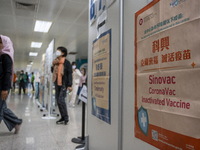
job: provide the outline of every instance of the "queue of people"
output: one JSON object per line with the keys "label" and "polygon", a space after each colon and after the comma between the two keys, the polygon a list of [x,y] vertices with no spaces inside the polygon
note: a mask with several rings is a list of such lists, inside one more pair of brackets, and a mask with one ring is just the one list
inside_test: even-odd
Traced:
{"label": "queue of people", "polygon": [[[0,123],[4,121],[10,132],[15,128],[16,135],[19,131],[19,130],[22,123],[22,119],[20,119],[7,107],[6,102],[9,92],[13,85],[13,89],[14,93],[16,89],[16,85],[17,83],[19,88],[18,93],[20,95],[22,94],[21,90],[23,90],[23,94],[26,94],[28,91],[28,87],[29,83],[31,84],[33,93],[35,89],[34,83],[36,82],[36,93],[35,97],[38,98],[39,96],[39,84],[40,80],[37,74],[36,78],[33,71],[30,76],[22,70],[17,73],[13,73],[14,71],[13,63],[14,51],[13,47],[12,42],[9,37],[1,35],[0,38]],[[52,81],[54,82],[55,88],[55,96],[61,117],[56,123],[61,124],[67,125],[69,119],[66,100],[67,92],[71,93],[69,104],[70,107],[75,107],[76,103],[76,99],[80,92],[82,87],[86,82],[86,69],[82,67],[81,71],[78,69],[75,62],[70,63],[66,58],[68,53],[67,49],[64,47],[58,47],[56,53],[56,57],[52,63],[52,71],[53,77]],[[78,100],[78,105],[80,102]]]}

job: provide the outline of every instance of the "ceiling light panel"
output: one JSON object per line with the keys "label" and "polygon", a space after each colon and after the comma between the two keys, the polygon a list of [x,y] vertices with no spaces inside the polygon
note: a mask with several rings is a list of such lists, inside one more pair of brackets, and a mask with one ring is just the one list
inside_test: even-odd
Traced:
{"label": "ceiling light panel", "polygon": [[41,48],[42,44],[41,42],[32,42],[31,45],[32,48]]}
{"label": "ceiling light panel", "polygon": [[52,24],[52,22],[43,21],[39,20],[36,20],[34,31],[37,32],[42,32],[47,33],[49,30]]}
{"label": "ceiling light panel", "polygon": [[27,67],[32,67],[32,65],[27,65]]}
{"label": "ceiling light panel", "polygon": [[30,51],[29,56],[37,56],[39,54],[36,52],[31,52]]}

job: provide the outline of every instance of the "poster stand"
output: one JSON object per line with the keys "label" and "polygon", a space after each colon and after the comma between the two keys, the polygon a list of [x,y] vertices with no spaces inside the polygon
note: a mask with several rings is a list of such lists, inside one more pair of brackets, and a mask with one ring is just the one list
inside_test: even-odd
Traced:
{"label": "poster stand", "polygon": [[[89,144],[88,145],[89,137],[90,136],[86,136],[85,139],[85,144],[78,145],[75,149],[76,150],[89,150],[88,146]],[[80,136],[79,138],[81,138]]]}
{"label": "poster stand", "polygon": [[[45,115],[44,113],[42,119],[47,119],[45,120],[50,119],[54,119],[58,118],[54,116],[59,116],[59,114],[54,113],[52,107],[52,86],[53,88],[52,81],[51,83],[48,79],[48,77],[46,77],[46,82],[45,80],[46,84],[46,87],[48,91],[45,93],[47,95],[44,97],[48,99],[47,105],[48,103],[47,110],[48,111]],[[51,80],[52,76],[52,75],[49,75]]]}
{"label": "poster stand", "polygon": [[[43,75],[39,77],[40,79],[40,83],[39,83],[37,88],[38,92],[37,90],[38,94],[38,99],[37,103],[38,107],[39,108],[41,112],[45,110],[46,109],[44,105],[44,76]],[[43,62],[42,62],[43,64],[45,63]]]}
{"label": "poster stand", "polygon": [[44,91],[44,98],[46,106],[47,113],[43,114],[42,120],[43,119],[56,119],[59,115],[55,113],[54,114],[53,108],[53,104],[52,99],[53,99],[52,95],[53,91],[53,87],[52,78],[51,67],[53,60],[53,53],[55,42],[54,38],[50,43],[46,51],[45,57],[44,72],[45,76],[44,81],[45,81],[44,88],[45,86]]}

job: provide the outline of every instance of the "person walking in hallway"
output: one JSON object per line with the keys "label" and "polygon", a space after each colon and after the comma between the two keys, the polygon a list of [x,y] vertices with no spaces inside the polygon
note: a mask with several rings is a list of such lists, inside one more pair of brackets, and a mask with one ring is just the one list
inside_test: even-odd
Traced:
{"label": "person walking in hallway", "polygon": [[73,83],[72,90],[73,88],[71,95],[70,101],[70,105],[71,107],[75,107],[75,103],[78,89],[80,81],[80,79],[82,76],[82,75],[79,69],[76,68],[76,63],[74,62],[72,62],[73,76]]}
{"label": "person walking in hallway", "polygon": [[24,95],[26,93],[25,84],[25,75],[23,70],[21,70],[21,74],[20,72],[18,83],[19,81],[19,95],[21,95],[21,89],[23,88]]}
{"label": "person walking in hallway", "polygon": [[53,61],[53,81],[55,84],[56,98],[57,102],[61,117],[62,118],[55,123],[59,124],[64,123],[65,125],[67,124],[69,120],[66,103],[65,100],[66,96],[66,92],[67,90],[71,91],[72,90],[71,85],[72,87],[72,68],[70,62],[66,59],[67,53],[67,49],[64,47],[58,47],[56,53],[57,58]]}
{"label": "person walking in hallway", "polygon": [[15,92],[15,87],[17,79],[17,76],[15,72],[13,75],[13,92]]}
{"label": "person walking in hallway", "polygon": [[19,131],[20,127],[22,123],[22,119],[20,119],[8,108],[7,107],[6,100],[9,94],[9,92],[11,88],[12,80],[13,67],[14,59],[13,61],[14,55],[14,51],[12,42],[9,37],[1,35],[0,36],[0,124],[2,121],[3,120],[7,127],[9,131],[12,131],[14,127],[15,128],[15,132],[13,133],[17,134]]}
{"label": "person walking in hallway", "polygon": [[35,91],[34,85],[35,75],[34,77],[34,72],[32,72],[31,80],[32,90],[33,91]]}

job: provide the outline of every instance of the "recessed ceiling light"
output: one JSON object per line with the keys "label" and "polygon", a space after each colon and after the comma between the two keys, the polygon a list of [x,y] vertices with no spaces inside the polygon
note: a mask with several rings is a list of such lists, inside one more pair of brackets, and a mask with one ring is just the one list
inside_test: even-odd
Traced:
{"label": "recessed ceiling light", "polygon": [[31,45],[32,48],[41,48],[42,44],[41,42],[32,42]]}
{"label": "recessed ceiling light", "polygon": [[34,31],[37,32],[42,32],[47,33],[49,30],[52,24],[52,22],[37,20],[36,21]]}
{"label": "recessed ceiling light", "polygon": [[36,52],[31,52],[30,51],[29,56],[37,56],[39,54]]}
{"label": "recessed ceiling light", "polygon": [[31,62],[30,65],[33,65],[33,62]]}

